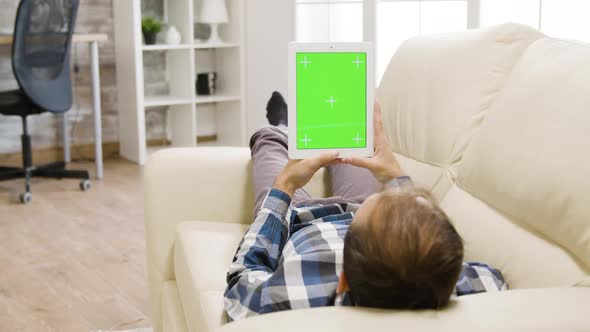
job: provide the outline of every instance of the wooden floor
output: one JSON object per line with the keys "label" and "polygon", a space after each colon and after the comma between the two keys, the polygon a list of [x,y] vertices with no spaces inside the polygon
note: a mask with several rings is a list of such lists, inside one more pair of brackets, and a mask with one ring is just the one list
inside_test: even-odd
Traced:
{"label": "wooden floor", "polygon": [[[105,162],[105,179],[101,181],[93,180],[93,188],[87,192],[79,191],[77,180],[61,180],[35,179],[33,183],[33,201],[25,206],[18,203],[18,194],[23,191],[23,180],[0,182],[0,331],[92,331],[151,326],[148,317],[149,307],[145,263],[145,253],[141,167],[125,161],[112,160]],[[93,169],[93,164],[74,164],[71,168]]]}

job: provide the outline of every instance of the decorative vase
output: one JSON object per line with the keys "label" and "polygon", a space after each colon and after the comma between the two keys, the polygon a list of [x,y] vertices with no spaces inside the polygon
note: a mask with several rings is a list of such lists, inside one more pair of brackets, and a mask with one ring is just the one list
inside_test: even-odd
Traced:
{"label": "decorative vase", "polygon": [[176,45],[181,43],[181,36],[179,31],[173,26],[169,26],[165,34],[165,43],[168,44],[172,45]]}
{"label": "decorative vase", "polygon": [[211,33],[211,28],[209,24],[201,23],[196,23],[194,32],[195,38],[195,43],[204,42],[208,39]]}
{"label": "decorative vase", "polygon": [[143,32],[143,34],[144,40],[146,45],[151,45],[155,44],[156,40],[156,33],[151,33]]}

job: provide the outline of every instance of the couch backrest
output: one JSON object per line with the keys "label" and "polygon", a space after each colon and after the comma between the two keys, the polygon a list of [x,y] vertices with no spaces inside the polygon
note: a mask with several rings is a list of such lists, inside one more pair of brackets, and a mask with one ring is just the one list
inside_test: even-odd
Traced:
{"label": "couch backrest", "polygon": [[486,262],[502,270],[511,288],[521,288],[584,285],[590,286],[590,177],[584,174],[590,170],[590,158],[587,147],[590,137],[590,46],[547,38],[527,27],[511,24],[488,29],[412,39],[404,44],[392,59],[379,89],[378,97],[382,105],[388,136],[394,150],[412,161],[406,171],[414,175],[413,163],[425,163],[441,169],[441,177],[447,180],[425,184],[437,190],[442,206],[465,239],[466,259]]}
{"label": "couch backrest", "polygon": [[388,124],[385,129],[394,151],[418,163],[411,162],[408,167],[426,169],[418,172],[416,180],[421,185],[435,189],[435,194],[441,197],[451,184],[445,179],[446,175],[435,167],[445,169],[459,160],[474,131],[478,128],[506,81],[516,62],[531,43],[544,36],[536,30],[518,24],[506,24],[491,28],[439,35],[419,37],[406,41],[392,58],[377,90],[377,98],[382,105],[384,122]]}

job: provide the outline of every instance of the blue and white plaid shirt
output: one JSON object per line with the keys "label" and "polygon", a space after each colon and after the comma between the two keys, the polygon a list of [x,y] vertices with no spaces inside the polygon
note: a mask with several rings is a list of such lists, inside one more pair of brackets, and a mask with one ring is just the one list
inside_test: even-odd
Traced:
{"label": "blue and white plaid shirt", "polygon": [[[352,305],[347,296],[337,298],[336,291],[340,274],[342,270],[344,239],[355,212],[361,206],[354,204],[341,204],[321,205],[292,208],[290,197],[282,191],[271,189],[253,223],[241,241],[227,275],[228,285],[225,292],[224,306],[230,320],[238,320],[246,317],[283,310],[338,305]],[[464,263],[454,294],[458,296],[483,292],[505,290],[507,287],[500,272],[484,264],[476,263]]]}

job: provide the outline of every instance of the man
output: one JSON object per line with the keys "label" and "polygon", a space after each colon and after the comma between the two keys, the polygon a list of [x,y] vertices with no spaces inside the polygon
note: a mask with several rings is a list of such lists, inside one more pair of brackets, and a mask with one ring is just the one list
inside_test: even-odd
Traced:
{"label": "man", "polygon": [[[256,197],[255,220],[241,242],[228,272],[224,305],[229,318],[235,320],[255,315],[283,310],[336,305],[351,305],[382,308],[409,309],[433,309],[445,307],[451,296],[507,289],[500,272],[484,264],[463,262],[463,241],[428,191],[414,188],[411,179],[403,173],[384,135],[379,104],[375,103],[375,155],[371,158],[350,157],[340,160],[335,152],[304,160],[288,160],[287,134],[287,106],[279,93],[275,92],[268,103],[267,118],[271,125],[256,132],[250,142],[253,163],[254,189]],[[334,197],[314,200],[303,188],[321,167],[327,167],[331,180],[331,189]]]}

